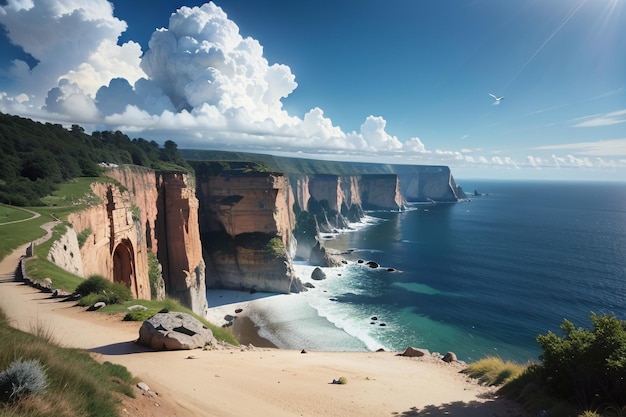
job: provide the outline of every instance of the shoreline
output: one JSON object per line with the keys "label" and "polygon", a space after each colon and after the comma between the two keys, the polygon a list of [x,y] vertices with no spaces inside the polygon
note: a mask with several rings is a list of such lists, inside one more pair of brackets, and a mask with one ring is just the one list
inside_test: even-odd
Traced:
{"label": "shoreline", "polygon": [[[304,354],[296,350],[250,347],[217,347],[211,350],[176,351],[156,352],[136,345],[140,322],[123,322],[120,317],[87,311],[70,303],[61,301],[12,279],[20,255],[15,252],[1,262],[0,269],[0,305],[12,327],[31,332],[39,326],[44,326],[61,346],[86,350],[99,362],[108,361],[125,366],[136,378],[147,383],[157,395],[144,404],[143,415],[138,411],[141,400],[125,400],[133,416],[164,415],[182,417],[203,415],[217,417],[256,415],[270,415],[278,417],[341,415],[347,417],[375,417],[395,415],[437,416],[456,415],[475,417],[495,414],[499,417],[523,415],[517,406],[496,397],[494,388],[485,387],[459,373],[461,365],[447,364],[431,357],[421,358],[401,357],[392,352],[311,352]],[[250,309],[249,300],[239,304],[223,304],[215,313],[224,316],[239,308]],[[235,320],[243,333],[255,329],[242,315]],[[348,379],[348,385],[337,385],[330,382],[342,376]]]}

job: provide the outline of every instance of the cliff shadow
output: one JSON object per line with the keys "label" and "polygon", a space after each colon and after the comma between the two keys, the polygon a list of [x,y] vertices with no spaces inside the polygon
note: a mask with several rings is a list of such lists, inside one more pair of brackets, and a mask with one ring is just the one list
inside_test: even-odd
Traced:
{"label": "cliff shadow", "polygon": [[484,402],[476,401],[465,402],[459,401],[438,405],[429,405],[422,408],[413,407],[403,412],[392,412],[389,416],[396,417],[448,417],[452,416],[475,417],[493,416],[498,417],[521,417],[529,415],[517,404],[501,398],[496,397],[488,399]]}
{"label": "cliff shadow", "polygon": [[134,341],[129,341],[127,342],[120,342],[102,346],[90,349],[89,351],[94,353],[98,353],[104,355],[114,356],[140,353],[153,352],[156,350],[140,345]]}

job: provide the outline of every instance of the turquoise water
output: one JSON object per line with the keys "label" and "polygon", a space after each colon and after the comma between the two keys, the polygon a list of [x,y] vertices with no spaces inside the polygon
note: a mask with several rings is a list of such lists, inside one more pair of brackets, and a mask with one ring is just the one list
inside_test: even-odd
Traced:
{"label": "turquoise water", "polygon": [[[289,297],[289,306],[277,302],[258,321],[267,324],[278,317],[289,318],[292,311],[300,311],[286,331],[280,332],[281,325],[264,328],[265,335],[282,347],[305,348],[307,333],[314,348],[329,350],[387,349],[401,350],[410,345],[439,352],[454,351],[462,360],[471,361],[493,354],[519,361],[536,360],[540,352],[535,336],[550,330],[557,331],[562,319],[567,318],[579,326],[588,326],[590,313],[611,313],[626,320],[626,183],[519,182],[460,181],[465,190],[487,194],[462,203],[412,206],[405,212],[369,212],[366,227],[340,234],[325,242],[326,246],[351,252],[348,267],[326,269],[328,277],[325,281],[310,281],[310,266],[296,265],[302,280],[314,282],[315,288],[303,294]],[[378,262],[382,267],[373,269],[358,263],[358,259]],[[351,335],[350,341],[336,332]]]}

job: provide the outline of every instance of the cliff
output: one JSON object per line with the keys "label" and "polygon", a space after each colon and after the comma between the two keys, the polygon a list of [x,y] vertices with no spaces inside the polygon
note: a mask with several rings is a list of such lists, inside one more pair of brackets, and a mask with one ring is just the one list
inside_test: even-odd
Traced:
{"label": "cliff", "polygon": [[400,190],[405,199],[412,202],[424,202],[428,201],[443,202],[454,202],[461,198],[465,197],[463,191],[457,186],[448,166],[396,166],[395,169],[399,178]]}
{"label": "cliff", "polygon": [[[121,282],[127,285],[136,298],[150,299],[150,285],[148,277],[147,247],[141,233],[141,228],[133,214],[133,209],[128,193],[120,189],[115,183],[93,183],[91,189],[102,200],[102,204],[92,206],[82,211],[68,216],[68,221],[78,235],[88,231],[89,235],[80,249],[80,256],[84,276],[99,274],[115,282]],[[66,234],[65,239],[72,236]]]}
{"label": "cliff", "polygon": [[112,178],[111,182],[92,184],[92,190],[104,202],[67,217],[76,234],[90,233],[80,249],[83,275],[100,274],[116,282],[123,282],[130,287],[136,298],[148,299],[158,297],[155,292],[159,282],[152,282],[152,295],[148,263],[149,254],[155,255],[162,268],[162,277],[167,295],[178,300],[198,314],[204,315],[207,307],[205,284],[205,271],[198,226],[198,201],[195,196],[194,184],[189,184],[189,177],[182,173],[160,172],[135,166],[123,166],[107,170],[106,175]]}
{"label": "cliff", "polygon": [[198,182],[197,193],[200,203],[200,227],[205,259],[207,260],[207,286],[240,290],[251,290],[269,292],[300,292],[303,288],[301,282],[296,278],[292,266],[292,260],[295,253],[296,243],[293,233],[295,227],[294,196],[288,178],[283,175],[256,171],[227,170],[216,173],[209,166],[195,165]]}

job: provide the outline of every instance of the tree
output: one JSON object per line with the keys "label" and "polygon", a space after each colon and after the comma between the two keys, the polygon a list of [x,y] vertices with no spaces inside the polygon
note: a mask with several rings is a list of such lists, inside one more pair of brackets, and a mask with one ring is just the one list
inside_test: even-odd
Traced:
{"label": "tree", "polygon": [[576,328],[572,322],[564,320],[560,327],[564,333],[562,337],[550,332],[545,335],[540,335],[536,338],[543,350],[540,371],[556,397],[569,401],[582,410],[595,409],[603,405],[611,404],[620,408],[626,406],[626,321],[622,321],[611,315],[601,315],[591,314],[593,329]]}

